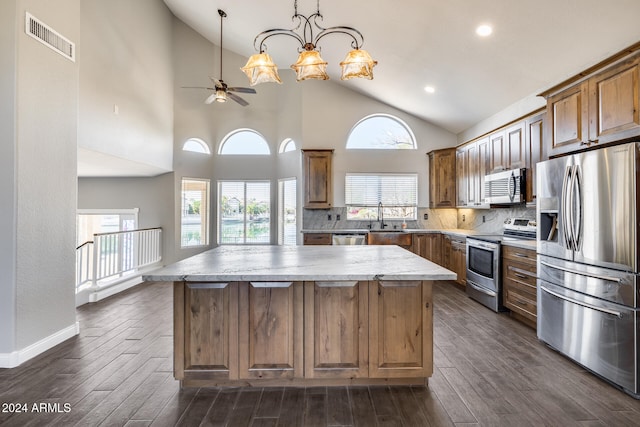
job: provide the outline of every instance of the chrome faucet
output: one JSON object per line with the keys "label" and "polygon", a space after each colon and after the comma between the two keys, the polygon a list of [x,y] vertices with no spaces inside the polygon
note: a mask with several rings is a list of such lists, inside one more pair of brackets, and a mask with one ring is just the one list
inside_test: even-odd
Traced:
{"label": "chrome faucet", "polygon": [[383,208],[382,202],[379,202],[378,205],[378,219],[380,223],[380,229],[382,230],[388,225],[384,223],[384,219]]}

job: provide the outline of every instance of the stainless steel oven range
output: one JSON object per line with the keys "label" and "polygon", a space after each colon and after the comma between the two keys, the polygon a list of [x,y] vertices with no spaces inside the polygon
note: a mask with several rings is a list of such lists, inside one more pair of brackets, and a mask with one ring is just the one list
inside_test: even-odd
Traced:
{"label": "stainless steel oven range", "polygon": [[486,306],[496,312],[503,310],[502,301],[502,292],[500,280],[500,273],[501,245],[499,241],[489,241],[495,236],[478,236],[478,238],[474,237],[467,237],[466,243],[467,263],[466,291],[468,296]]}
{"label": "stainless steel oven range", "polygon": [[467,237],[467,278],[466,292],[468,296],[496,312],[509,310],[502,305],[501,260],[501,242],[511,239],[530,240],[536,240],[536,221],[529,219],[515,218],[517,219],[506,219],[503,234],[493,235],[475,235]]}

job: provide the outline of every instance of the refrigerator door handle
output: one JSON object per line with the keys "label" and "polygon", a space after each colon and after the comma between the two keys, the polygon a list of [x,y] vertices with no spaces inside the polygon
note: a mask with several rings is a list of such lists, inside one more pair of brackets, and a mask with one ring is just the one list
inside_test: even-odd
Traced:
{"label": "refrigerator door handle", "polygon": [[623,281],[620,278],[603,275],[581,271],[565,267],[554,265],[541,260],[540,264],[550,268],[559,270],[570,273],[602,280],[611,282],[620,283]]}
{"label": "refrigerator door handle", "polygon": [[567,297],[552,291],[545,287],[541,286],[541,290],[557,298],[568,302],[574,304],[578,305],[601,312],[615,316],[622,319],[622,313],[617,311],[608,309],[590,304]]}
{"label": "refrigerator door handle", "polygon": [[570,233],[571,228],[570,226],[570,222],[569,205],[568,201],[570,188],[569,187],[569,183],[571,176],[572,166],[567,166],[564,174],[563,181],[561,198],[562,220],[562,224],[563,236],[566,248],[570,250],[573,250],[571,234]]}
{"label": "refrigerator door handle", "polygon": [[580,251],[581,250],[583,234],[583,202],[581,170],[579,165],[574,165],[574,171],[572,189],[572,200],[577,202],[577,208],[571,210],[575,218],[575,227],[573,231],[575,250]]}

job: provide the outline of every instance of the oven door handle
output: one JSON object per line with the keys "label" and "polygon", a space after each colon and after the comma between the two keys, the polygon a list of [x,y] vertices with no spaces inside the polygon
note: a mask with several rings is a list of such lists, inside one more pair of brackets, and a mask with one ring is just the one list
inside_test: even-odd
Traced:
{"label": "oven door handle", "polygon": [[540,261],[540,265],[541,264],[550,268],[555,269],[566,272],[579,275],[593,278],[603,280],[617,283],[621,283],[622,281],[620,278],[602,275],[577,270],[559,266],[548,263],[544,261]]}
{"label": "oven door handle", "polygon": [[467,284],[469,285],[476,290],[487,295],[492,297],[496,297],[497,295],[496,293],[485,289],[477,285],[472,282],[467,280]]}
{"label": "oven door handle", "polygon": [[550,290],[544,286],[540,286],[541,290],[546,292],[551,295],[559,299],[597,311],[615,316],[622,319],[622,313],[617,311],[595,306],[594,305],[579,301],[562,295]]}

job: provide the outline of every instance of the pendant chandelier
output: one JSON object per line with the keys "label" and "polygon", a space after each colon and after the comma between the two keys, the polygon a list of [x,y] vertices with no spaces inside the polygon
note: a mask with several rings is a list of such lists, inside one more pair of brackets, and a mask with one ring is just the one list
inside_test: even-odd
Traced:
{"label": "pendant chandelier", "polygon": [[298,23],[293,29],[272,29],[261,32],[254,40],[254,48],[260,52],[251,56],[242,70],[249,78],[251,86],[261,83],[271,82],[282,83],[277,72],[277,67],[270,56],[265,52],[267,47],[265,41],[271,37],[278,35],[285,35],[295,38],[300,44],[298,61],[290,67],[296,71],[296,81],[311,79],[326,80],[330,78],[326,72],[327,63],[321,57],[317,46],[320,39],[330,34],[342,34],[352,37],[351,50],[340,64],[342,69],[341,80],[347,80],[353,78],[373,79],[373,67],[377,64],[368,53],[360,48],[364,41],[364,36],[353,27],[337,26],[325,28],[317,23],[323,20],[323,16],[320,12],[318,0],[317,1],[317,11],[308,17],[298,13],[297,0],[294,0],[294,14],[291,20]]}

